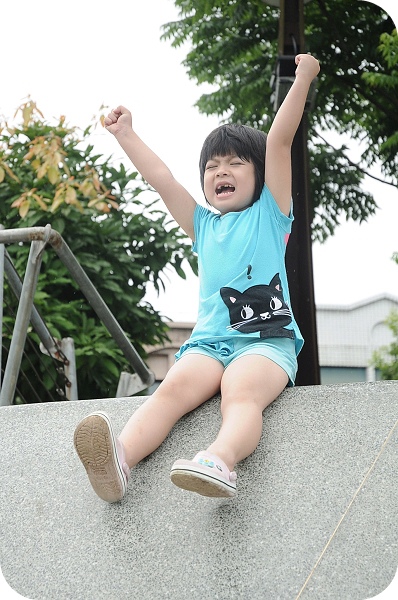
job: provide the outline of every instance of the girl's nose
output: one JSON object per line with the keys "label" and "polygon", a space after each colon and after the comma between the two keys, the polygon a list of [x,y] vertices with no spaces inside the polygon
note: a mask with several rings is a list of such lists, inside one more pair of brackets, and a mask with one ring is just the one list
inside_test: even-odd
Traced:
{"label": "girl's nose", "polygon": [[228,174],[229,172],[228,166],[226,165],[219,165],[216,175],[219,176],[223,176]]}

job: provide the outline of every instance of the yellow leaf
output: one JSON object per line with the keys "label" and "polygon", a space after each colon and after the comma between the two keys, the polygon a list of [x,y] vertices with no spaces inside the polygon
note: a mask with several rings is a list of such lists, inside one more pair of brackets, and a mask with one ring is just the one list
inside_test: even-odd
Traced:
{"label": "yellow leaf", "polygon": [[51,184],[55,185],[57,182],[59,178],[59,173],[58,168],[54,166],[50,166],[47,172],[47,176]]}
{"label": "yellow leaf", "polygon": [[5,171],[0,165],[0,183],[2,183],[5,177]]}
{"label": "yellow leaf", "polygon": [[68,204],[75,204],[76,202],[76,192],[74,188],[69,186],[68,185],[66,192],[65,198],[65,202]]}
{"label": "yellow leaf", "polygon": [[40,207],[43,211],[47,211],[47,206],[45,202],[39,195],[35,194],[33,196],[35,200]]}
{"label": "yellow leaf", "polygon": [[90,180],[84,180],[80,186],[80,190],[84,196],[88,198],[92,197],[95,192],[94,188]]}
{"label": "yellow leaf", "polygon": [[33,107],[31,105],[27,104],[26,103],[22,110],[24,126],[25,128],[28,124],[33,111]]}
{"label": "yellow leaf", "polygon": [[64,198],[63,194],[56,194],[52,203],[50,207],[50,211],[53,212],[55,212],[60,205],[64,202]]}
{"label": "yellow leaf", "polygon": [[15,181],[19,183],[19,179],[18,178],[8,166],[7,164],[3,163],[3,167],[8,175]]}
{"label": "yellow leaf", "polygon": [[44,164],[37,169],[37,177],[40,179],[44,177],[46,173],[47,169],[47,166]]}
{"label": "yellow leaf", "polygon": [[92,179],[94,187],[99,192],[101,189],[99,178],[97,174],[95,173],[93,173]]}
{"label": "yellow leaf", "polygon": [[96,208],[98,211],[102,211],[104,213],[109,213],[110,211],[110,209],[106,202],[100,201],[102,202],[98,202],[97,206],[96,204]]}
{"label": "yellow leaf", "polygon": [[24,218],[27,214],[29,210],[30,206],[30,202],[29,200],[25,200],[21,205],[19,210],[19,214],[21,218]]}
{"label": "yellow leaf", "polygon": [[29,160],[35,155],[35,151],[32,147],[24,157],[24,160]]}

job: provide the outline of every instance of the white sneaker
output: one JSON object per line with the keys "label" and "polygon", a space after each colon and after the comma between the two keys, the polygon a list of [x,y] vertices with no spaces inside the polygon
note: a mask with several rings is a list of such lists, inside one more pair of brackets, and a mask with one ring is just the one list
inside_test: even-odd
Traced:
{"label": "white sneaker", "polygon": [[178,460],[173,464],[170,475],[171,480],[174,484],[183,489],[196,492],[202,495],[212,497],[223,497],[230,498],[236,495],[236,484],[237,476],[234,470],[231,473],[225,463],[217,456],[205,451],[201,451],[191,461],[187,460]]}
{"label": "white sneaker", "polygon": [[74,445],[77,453],[87,473],[90,482],[96,494],[103,500],[109,502],[116,502],[121,500],[126,493],[130,470],[125,460],[125,454],[123,445],[114,435],[111,423],[107,415],[102,412],[96,412],[89,415],[80,422],[76,428],[74,435]]}

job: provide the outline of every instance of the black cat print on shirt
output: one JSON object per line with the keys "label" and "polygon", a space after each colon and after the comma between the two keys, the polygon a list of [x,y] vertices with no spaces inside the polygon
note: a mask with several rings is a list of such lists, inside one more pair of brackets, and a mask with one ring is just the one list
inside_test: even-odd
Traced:
{"label": "black cat print on shirt", "polygon": [[290,309],[283,299],[283,292],[279,275],[276,273],[269,285],[256,285],[247,289],[242,293],[230,287],[223,287],[220,291],[221,296],[229,311],[230,321],[229,331],[236,330],[242,333],[249,333],[260,332],[260,338],[281,337],[294,338],[294,332],[284,328],[292,322],[292,317]]}

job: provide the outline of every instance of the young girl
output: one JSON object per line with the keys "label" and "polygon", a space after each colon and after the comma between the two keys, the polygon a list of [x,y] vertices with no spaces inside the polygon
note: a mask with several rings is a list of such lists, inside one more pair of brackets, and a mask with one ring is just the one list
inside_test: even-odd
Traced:
{"label": "young girl", "polygon": [[106,129],[112,133],[137,169],[161,196],[172,216],[192,240],[199,262],[200,298],[198,320],[191,336],[176,355],[176,361],[159,387],[133,414],[117,439],[106,413],[92,413],[78,424],[74,437],[75,448],[87,472],[91,485],[99,497],[108,502],[120,501],[125,494],[131,469],[160,445],[178,420],[221,391],[222,425],[215,440],[191,460],[177,460],[171,468],[171,480],[177,486],[209,497],[234,497],[236,490],[235,465],[252,453],[260,441],[264,409],[275,400],[287,385],[293,385],[297,369],[297,356],[304,342],[291,311],[285,264],[285,250],[292,223],[291,176],[291,145],[302,116],[310,84],[319,72],[319,62],[309,54],[299,54],[295,59],[297,67],[295,81],[276,115],[268,135],[244,125],[222,125],[205,139],[200,158],[200,176],[206,200],[213,210],[200,206],[174,178],[167,166],[149,149],[133,130],[131,113],[123,105],[113,110],[105,120]]}

